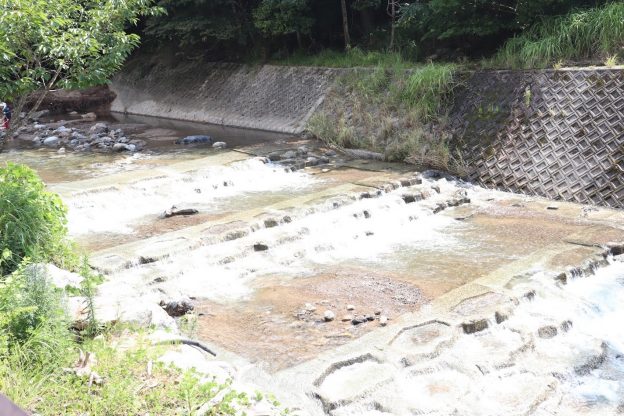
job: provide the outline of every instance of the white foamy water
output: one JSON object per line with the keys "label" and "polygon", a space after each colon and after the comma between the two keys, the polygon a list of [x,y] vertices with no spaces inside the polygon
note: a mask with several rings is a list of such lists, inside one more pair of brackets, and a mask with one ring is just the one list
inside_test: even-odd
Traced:
{"label": "white foamy water", "polygon": [[222,209],[227,210],[226,203],[237,197],[235,207],[244,207],[248,198],[252,196],[266,193],[297,192],[307,188],[316,182],[312,176],[296,172],[285,172],[283,167],[263,163],[255,158],[225,166],[213,166],[185,173],[169,172],[164,176],[92,192],[77,193],[72,197],[65,200],[69,208],[69,225],[70,233],[75,236],[90,233],[133,233],[134,227],[144,222],[156,220],[160,214],[173,206],[180,208],[196,208],[202,213],[217,213]]}
{"label": "white foamy water", "polygon": [[[376,198],[364,199],[333,209],[331,201],[311,208],[303,208],[313,213],[299,213],[292,222],[272,228],[263,228],[242,238],[209,245],[147,265],[122,272],[122,277],[140,274],[147,276],[162,275],[168,279],[163,285],[169,291],[175,291],[223,302],[243,298],[251,294],[256,280],[271,276],[293,278],[313,274],[339,263],[353,263],[373,266],[391,263],[394,257],[406,249],[415,247],[440,248],[456,246],[459,242],[446,232],[451,227],[461,227],[465,225],[446,216],[432,214],[430,201],[406,204],[401,197],[401,189]],[[253,245],[257,242],[263,242],[270,248],[266,251],[254,252]]]}
{"label": "white foamy water", "polygon": [[[490,329],[471,335],[457,334],[453,343],[442,349],[437,357],[424,358],[413,365],[403,368],[397,366],[392,382],[366,395],[367,400],[336,410],[335,415],[358,415],[385,409],[381,414],[417,414],[493,416],[510,415],[618,415],[624,410],[624,289],[624,262],[617,262],[598,271],[595,276],[577,279],[562,287],[556,286],[551,278],[538,274],[527,285],[537,290],[534,301],[523,300],[509,319],[498,325],[492,322]],[[557,334],[550,338],[539,337],[539,329],[549,325],[557,329]],[[402,356],[396,355],[396,363]]]}

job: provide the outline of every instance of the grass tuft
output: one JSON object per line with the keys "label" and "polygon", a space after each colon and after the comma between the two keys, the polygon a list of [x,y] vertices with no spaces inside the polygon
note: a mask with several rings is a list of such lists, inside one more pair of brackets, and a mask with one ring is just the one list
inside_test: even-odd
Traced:
{"label": "grass tuft", "polygon": [[614,2],[601,7],[573,12],[567,15],[542,21],[521,34],[509,40],[488,65],[496,67],[514,68],[546,68],[562,62],[574,63],[588,60],[601,61],[613,56],[621,56],[624,42],[624,3]]}

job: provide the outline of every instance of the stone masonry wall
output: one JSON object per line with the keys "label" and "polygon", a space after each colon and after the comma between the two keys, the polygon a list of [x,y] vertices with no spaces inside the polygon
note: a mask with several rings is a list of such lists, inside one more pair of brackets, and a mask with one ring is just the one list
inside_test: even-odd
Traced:
{"label": "stone masonry wall", "polygon": [[460,148],[469,170],[471,179],[489,187],[556,199],[624,208],[624,68],[598,69],[584,69],[529,71],[482,71],[467,75],[460,90],[455,97],[455,104],[451,112],[451,121],[456,145]]}

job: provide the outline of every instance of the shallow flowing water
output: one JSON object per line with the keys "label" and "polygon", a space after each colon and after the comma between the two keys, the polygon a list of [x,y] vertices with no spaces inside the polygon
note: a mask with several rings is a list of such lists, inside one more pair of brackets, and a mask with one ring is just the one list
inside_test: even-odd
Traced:
{"label": "shallow flowing water", "polygon": [[[491,191],[450,179],[419,178],[402,167],[336,160],[323,167],[295,171],[250,155],[299,146],[272,134],[153,119],[117,118],[117,124],[148,123],[143,137],[148,143],[147,150],[133,155],[76,153],[14,147],[0,154],[0,161],[25,163],[36,169],[53,190],[60,192],[69,209],[69,233],[92,253],[92,265],[108,275],[97,299],[131,321],[131,313],[150,304],[151,325],[175,323],[158,305],[179,299],[193,299],[199,319],[196,337],[266,373],[273,386],[312,414],[358,415],[403,414],[471,415],[534,414],[614,414],[624,411],[624,334],[620,322],[624,316],[624,263],[615,261],[592,276],[570,280],[566,286],[556,282],[552,276],[597,254],[605,242],[624,239],[621,214],[607,209],[589,213],[572,203],[554,211],[546,209],[550,202]],[[175,138],[205,132],[229,143],[236,151],[172,145]],[[471,334],[463,333],[461,324],[487,313],[488,329]],[[163,212],[172,207],[198,209],[197,216],[162,218]],[[496,323],[491,308],[505,308],[507,320]],[[373,319],[354,326],[352,318],[369,314]],[[388,328],[381,324],[380,315],[391,319]],[[331,311],[335,318],[326,323],[324,312]]]}

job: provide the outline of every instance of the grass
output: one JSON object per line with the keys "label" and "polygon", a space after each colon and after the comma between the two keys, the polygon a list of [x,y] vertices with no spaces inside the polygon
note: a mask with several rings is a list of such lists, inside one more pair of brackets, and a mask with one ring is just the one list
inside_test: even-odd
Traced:
{"label": "grass", "polygon": [[355,68],[343,74],[326,98],[322,107],[310,118],[307,128],[315,136],[332,146],[343,149],[356,148],[382,153],[387,161],[406,161],[417,164],[423,168],[435,168],[459,173],[449,143],[449,136],[445,132],[445,115],[453,89],[458,85],[456,74],[457,68],[454,64],[429,64],[417,66],[406,66],[404,62],[390,60],[371,68]]}
{"label": "grass", "polygon": [[400,53],[395,52],[365,51],[356,47],[345,52],[326,49],[314,55],[310,55],[300,52],[294,54],[286,58],[270,62],[277,65],[298,66],[329,67],[336,68],[371,67],[395,67],[400,66],[405,67],[411,64],[403,58]]}
{"label": "grass", "polygon": [[[192,371],[181,372],[158,361],[158,357],[164,352],[163,347],[152,347],[144,333],[135,334],[130,331],[120,331],[89,340],[79,346],[82,351],[88,351],[94,359],[88,369],[101,377],[102,384],[89,383],[89,374],[79,375],[72,371],[79,356],[78,345],[64,350],[64,354],[59,358],[33,366],[23,360],[20,354],[14,353],[0,361],[0,390],[27,411],[44,415],[142,415],[146,414],[167,415],[194,414],[200,406],[216,396],[219,392],[230,388],[229,383],[220,384],[213,380],[206,382],[197,374]],[[244,394],[233,391],[229,391],[210,414],[219,415],[235,414],[235,408],[247,406],[253,399]]]}
{"label": "grass", "polygon": [[513,68],[548,68],[560,62],[574,63],[589,60],[600,62],[614,56],[622,56],[622,46],[624,42],[624,3],[614,2],[602,7],[573,12],[567,15],[543,21],[516,37],[508,41],[505,45],[486,66]]}

